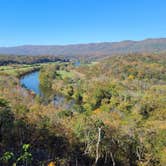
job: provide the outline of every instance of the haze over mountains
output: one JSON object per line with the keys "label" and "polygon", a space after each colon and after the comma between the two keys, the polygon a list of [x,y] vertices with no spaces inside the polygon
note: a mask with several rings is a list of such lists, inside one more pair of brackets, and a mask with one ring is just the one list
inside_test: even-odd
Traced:
{"label": "haze over mountains", "polygon": [[157,52],[166,52],[166,38],[160,38],[156,39],[148,39],[140,41],[133,41],[127,40],[129,41],[113,42],[94,43],[84,44],[78,44],[59,46],[61,45],[28,45],[13,47],[0,47],[0,54],[23,55],[47,55],[64,56],[68,57],[73,56],[92,56],[90,55],[96,56],[100,56],[118,54],[135,53],[148,52],[146,53]]}

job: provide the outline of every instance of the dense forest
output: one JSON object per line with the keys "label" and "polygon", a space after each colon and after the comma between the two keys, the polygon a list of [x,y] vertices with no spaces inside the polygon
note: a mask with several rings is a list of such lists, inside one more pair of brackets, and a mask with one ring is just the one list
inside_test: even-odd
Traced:
{"label": "dense forest", "polygon": [[[6,66],[0,66],[0,165],[4,166],[8,165],[27,166],[89,166],[93,165],[102,166],[166,166],[166,63],[166,54],[133,54],[122,56],[115,56],[87,64],[76,65],[71,62],[56,63],[32,64],[24,64],[24,58],[20,60],[17,56],[18,64],[12,65],[5,62]],[[40,70],[39,78],[43,96],[35,95],[21,86],[19,81],[19,77],[34,70]],[[63,96],[64,100],[58,105],[54,104],[56,96]],[[34,59],[32,63],[36,63],[36,59]],[[31,57],[29,61],[31,63]]]}
{"label": "dense forest", "polygon": [[68,61],[68,59],[64,60],[61,58],[59,58],[55,56],[44,55],[42,56],[25,56],[21,55],[23,56],[19,55],[21,56],[11,55],[0,55],[0,65],[16,64],[29,64],[44,63],[49,62],[64,61]]}

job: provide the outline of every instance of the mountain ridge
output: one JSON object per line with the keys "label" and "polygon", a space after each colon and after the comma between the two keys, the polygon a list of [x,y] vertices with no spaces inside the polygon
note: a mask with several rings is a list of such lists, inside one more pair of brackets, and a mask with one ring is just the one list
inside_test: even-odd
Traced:
{"label": "mountain ridge", "polygon": [[140,41],[126,40],[118,42],[108,42],[88,43],[73,44],[63,45],[25,45],[9,47],[0,47],[0,54],[15,55],[45,55],[66,56],[68,57],[73,56],[101,56],[117,54],[136,53],[148,52],[146,53],[157,52],[166,52],[166,38],[150,38],[148,39],[142,40]]}

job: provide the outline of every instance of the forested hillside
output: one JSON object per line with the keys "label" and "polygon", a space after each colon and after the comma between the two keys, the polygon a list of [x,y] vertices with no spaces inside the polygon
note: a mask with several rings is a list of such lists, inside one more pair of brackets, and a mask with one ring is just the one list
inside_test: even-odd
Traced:
{"label": "forested hillside", "polygon": [[[43,64],[39,66],[40,72],[39,80],[43,96],[34,95],[20,85],[19,80],[19,73],[16,75],[9,71],[14,69],[9,66],[9,70],[0,74],[0,165],[10,165],[14,164],[19,166],[23,165],[28,166],[53,165],[65,166],[69,165],[74,166],[89,166],[93,165],[104,166],[166,166],[166,65],[166,54],[159,54],[133,54],[122,56],[114,56],[101,61],[88,64],[82,64],[78,66],[72,64],[72,62]],[[57,105],[55,98],[62,96],[64,100]],[[24,72],[21,67],[22,65],[18,65],[15,72],[21,71],[21,76]]]}
{"label": "forested hillside", "polygon": [[0,65],[16,64],[29,64],[44,63],[49,62],[64,61],[62,58],[57,58],[59,57],[44,55],[46,56],[42,55],[44,56],[26,56],[10,55],[0,55]]}
{"label": "forested hillside", "polygon": [[130,40],[118,42],[112,42],[94,43],[80,44],[60,45],[28,45],[13,47],[0,47],[0,54],[23,55],[47,55],[64,56],[68,58],[76,57],[93,58],[100,58],[110,56],[117,54],[139,53],[145,52],[148,53],[161,52],[165,52],[166,50],[166,38],[156,38],[152,39],[148,39],[140,41],[134,41]]}

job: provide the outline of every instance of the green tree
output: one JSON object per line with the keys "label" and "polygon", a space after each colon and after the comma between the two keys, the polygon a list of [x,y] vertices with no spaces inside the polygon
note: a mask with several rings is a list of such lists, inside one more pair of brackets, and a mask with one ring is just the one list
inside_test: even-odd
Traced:
{"label": "green tree", "polygon": [[18,157],[17,162],[18,163],[22,163],[26,166],[31,165],[32,160],[33,158],[31,153],[30,152],[30,144],[24,144],[22,147],[22,153],[20,157]]}

